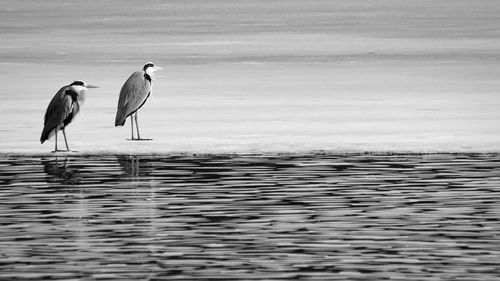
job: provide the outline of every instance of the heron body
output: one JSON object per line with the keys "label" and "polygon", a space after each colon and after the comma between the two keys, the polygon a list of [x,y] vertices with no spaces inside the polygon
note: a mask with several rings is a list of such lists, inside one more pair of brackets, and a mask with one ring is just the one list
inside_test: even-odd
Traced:
{"label": "heron body", "polygon": [[[123,126],[130,115],[131,118],[132,140],[141,140],[139,130],[137,119],[137,112],[145,103],[151,94],[153,85],[154,72],[162,68],[156,66],[152,63],[149,62],[144,65],[143,70],[134,72],[125,82],[121,89],[119,97],[115,122],[115,126]],[[137,138],[134,138],[134,119],[135,121],[137,134]]]}
{"label": "heron body", "polygon": [[71,123],[79,112],[81,107],[85,100],[85,93],[88,88],[96,88],[96,86],[92,86],[80,81],[75,81],[69,85],[62,87],[55,95],[50,102],[47,108],[44,119],[44,127],[40,139],[42,144],[47,140],[51,138],[55,135],[55,151],[58,151],[57,146],[57,132],[62,129],[64,137],[67,151],[69,151],[65,132],[65,128]]}
{"label": "heron body", "polygon": [[151,93],[152,87],[152,81],[149,75],[142,71],[137,71],[130,76],[122,87],[119,98],[117,112],[115,120],[115,126],[122,126],[126,123],[126,118],[133,114],[144,105]]}

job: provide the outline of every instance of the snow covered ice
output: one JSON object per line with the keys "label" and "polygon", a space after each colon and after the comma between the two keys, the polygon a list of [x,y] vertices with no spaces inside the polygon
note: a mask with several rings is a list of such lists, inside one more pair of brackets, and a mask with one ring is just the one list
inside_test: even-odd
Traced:
{"label": "snow covered ice", "polygon": [[[195,2],[149,2],[143,6],[135,1],[89,1],[63,5],[61,1],[47,2],[24,1],[4,3],[0,26],[0,80],[1,84],[0,153],[44,153],[53,150],[53,139],[41,145],[38,141],[43,124],[43,115],[49,101],[60,87],[78,79],[102,86],[89,91],[81,114],[67,129],[70,148],[83,153],[96,153],[303,152],[321,150],[337,152],[384,151],[411,152],[483,152],[500,151],[500,98],[500,81],[498,19],[499,8],[494,1],[477,3],[466,1],[413,2],[311,1],[305,6],[299,1],[288,1],[286,5],[279,3],[235,1]],[[130,73],[141,68],[146,61],[153,61],[165,69],[158,72],[152,97],[139,112],[141,136],[154,139],[150,142],[127,142],[130,132],[129,120],[122,128],[114,128],[113,123],[120,88]]]}

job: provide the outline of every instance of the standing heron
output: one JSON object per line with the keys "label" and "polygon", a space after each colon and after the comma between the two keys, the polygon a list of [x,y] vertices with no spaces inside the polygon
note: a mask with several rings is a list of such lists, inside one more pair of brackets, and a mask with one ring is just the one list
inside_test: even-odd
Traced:
{"label": "standing heron", "polygon": [[66,151],[70,151],[68,145],[65,132],[65,127],[70,124],[78,113],[85,99],[85,91],[89,88],[97,88],[97,86],[89,85],[82,81],[75,81],[69,85],[62,87],[55,95],[52,99],[47,108],[44,119],[44,127],[40,139],[41,144],[55,135],[55,148],[54,152],[61,151],[57,147],[57,131],[62,130],[66,146]]}
{"label": "standing heron", "polygon": [[[150,95],[151,93],[154,79],[154,72],[163,68],[156,66],[150,62],[149,62],[144,65],[142,70],[134,72],[127,80],[121,89],[117,108],[117,112],[115,120],[115,126],[124,126],[127,117],[131,116],[131,134],[132,132],[131,140],[145,140],[147,139],[141,139],[139,129],[137,118],[137,112],[144,104]],[[137,138],[134,138],[134,119],[137,133]]]}

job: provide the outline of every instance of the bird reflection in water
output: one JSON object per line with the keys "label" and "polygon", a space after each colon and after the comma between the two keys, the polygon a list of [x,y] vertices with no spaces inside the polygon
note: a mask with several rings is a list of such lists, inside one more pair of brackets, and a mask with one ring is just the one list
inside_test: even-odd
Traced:
{"label": "bird reflection in water", "polygon": [[[121,223],[133,225],[137,236],[141,237],[145,240],[153,240],[158,234],[161,228],[157,219],[162,217],[162,213],[158,210],[159,207],[166,206],[168,202],[158,202],[157,195],[157,190],[159,183],[152,174],[155,169],[155,159],[147,157],[143,157],[135,155],[121,155],[116,157],[122,171],[121,182],[123,187],[123,182],[128,181],[126,193],[121,196],[123,198],[121,202],[127,202],[127,204],[120,204],[119,210],[123,208],[124,213],[133,214],[133,218],[127,215],[121,217]],[[149,257],[157,255],[157,245],[153,243],[145,245],[144,249]]]}
{"label": "bird reflection in water", "polygon": [[[88,223],[93,209],[89,207],[89,202],[88,197],[93,191],[85,188],[84,184],[86,175],[82,171],[82,165],[78,164],[78,159],[67,157],[57,157],[53,158],[42,159],[43,169],[47,176],[46,181],[50,186],[43,188],[43,192],[51,194],[51,203],[47,204],[43,202],[35,202],[43,207],[45,215],[50,214],[50,219],[45,221],[37,220],[40,225],[48,224],[50,227],[54,224],[61,224],[56,233],[52,232],[52,235],[58,235],[71,238],[72,253],[73,256],[89,252],[90,246],[88,242],[92,231],[92,226]],[[63,245],[64,242],[57,241]],[[60,255],[67,255],[64,252]]]}
{"label": "bird reflection in water", "polygon": [[47,179],[49,183],[57,182],[67,184],[77,184],[80,178],[80,174],[76,168],[71,168],[70,163],[70,158],[66,157],[62,158],[55,157],[57,158],[46,159],[48,160],[42,160],[45,173],[50,177]]}
{"label": "bird reflection in water", "polygon": [[150,159],[141,159],[141,157],[136,155],[121,155],[117,156],[117,160],[121,168],[124,177],[132,180],[136,180],[139,178],[146,177],[150,176],[154,169],[153,164]]}
{"label": "bird reflection in water", "polygon": [[[131,247],[122,243],[125,237],[136,237],[145,241],[153,241],[161,229],[158,225],[158,219],[161,215],[158,210],[158,201],[156,195],[158,182],[150,176],[154,169],[152,159],[146,157],[130,156],[96,157],[48,158],[42,161],[48,185],[43,185],[43,192],[51,194],[51,204],[43,204],[44,212],[49,212],[58,224],[64,225],[60,228],[66,237],[71,237],[71,247],[74,255],[84,258],[98,259],[103,246],[99,241],[104,240],[108,241],[106,246],[109,251],[133,251]],[[152,256],[157,255],[157,244],[145,244],[140,253],[146,256]],[[126,233],[119,231],[124,227],[129,227],[130,231]]]}

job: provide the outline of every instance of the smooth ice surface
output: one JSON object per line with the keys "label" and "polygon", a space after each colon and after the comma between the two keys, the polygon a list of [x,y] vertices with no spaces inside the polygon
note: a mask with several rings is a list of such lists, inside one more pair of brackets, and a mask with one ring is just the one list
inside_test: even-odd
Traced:
{"label": "smooth ice surface", "polygon": [[[82,113],[67,129],[71,149],[86,153],[257,152],[351,151],[476,152],[500,151],[500,78],[500,7],[496,1],[298,1],[57,1],[0,1],[0,113],[0,153],[39,153],[53,151],[53,139],[42,145],[38,141],[42,129],[44,112],[51,98],[60,87],[74,80],[84,80],[102,87],[89,90]],[[142,136],[155,139],[149,142],[128,142],[131,127],[115,128],[113,123],[119,91],[126,78],[148,60],[166,68],[157,74],[153,96],[139,113]]]}

